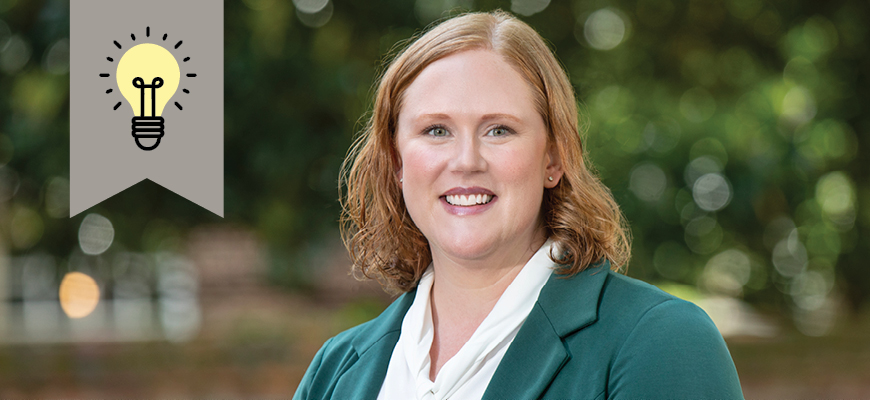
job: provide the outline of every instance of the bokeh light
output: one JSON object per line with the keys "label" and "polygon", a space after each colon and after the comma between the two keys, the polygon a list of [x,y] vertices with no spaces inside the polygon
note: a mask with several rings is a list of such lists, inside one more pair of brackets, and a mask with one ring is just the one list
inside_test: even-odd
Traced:
{"label": "bokeh light", "polygon": [[705,175],[722,171],[723,166],[717,159],[707,156],[702,156],[693,159],[693,160],[685,166],[684,177],[685,182],[689,187],[693,187],[698,179]]}
{"label": "bokeh light", "polygon": [[56,285],[57,285],[55,272],[56,264],[51,256],[38,253],[21,258],[20,261],[23,266],[22,270],[21,293],[22,298],[26,301],[39,301],[53,299],[56,294]]}
{"label": "bokeh light", "polygon": [[785,95],[782,102],[782,110],[781,114],[784,119],[796,125],[805,123],[812,119],[816,114],[816,106],[815,101],[811,93],[807,89],[800,86],[795,86],[788,91]]}
{"label": "bokeh light", "polygon": [[795,56],[803,56],[811,60],[817,59],[833,50],[838,44],[838,34],[836,26],[829,20],[823,16],[819,15],[814,15],[806,20],[805,24],[796,26],[789,30],[782,45],[786,53]]}
{"label": "bokeh light", "polygon": [[[297,6],[297,12],[296,14],[298,18],[303,25],[313,28],[318,28],[327,24],[332,17],[334,10],[333,2],[331,0],[327,0],[317,11],[311,12],[307,12]],[[312,9],[319,5],[319,1],[316,0],[312,1],[304,1],[305,5],[311,7],[305,9]]]}
{"label": "bokeh light", "polygon": [[818,308],[812,309],[807,309],[799,307],[795,308],[793,316],[796,328],[805,335],[813,337],[823,336],[829,333],[833,327],[839,313],[840,305],[833,299],[827,296]]}
{"label": "bokeh light", "polygon": [[545,10],[549,4],[550,4],[551,0],[511,0],[511,11],[518,14],[525,16],[530,16],[536,14]]}
{"label": "bokeh light", "polygon": [[840,232],[832,223],[820,222],[807,229],[807,237],[805,245],[809,253],[814,255],[834,258],[840,254],[843,250],[843,244],[840,236]]}
{"label": "bokeh light", "polygon": [[17,172],[8,167],[4,166],[0,168],[0,202],[5,202],[13,198],[18,192],[20,185],[19,177]]}
{"label": "bokeh light", "polygon": [[749,281],[751,274],[751,263],[749,257],[742,251],[735,249],[728,249],[710,258],[705,267],[703,272],[702,279],[703,285],[712,292],[734,296],[742,295],[742,289]]}
{"label": "bokeh light", "polygon": [[68,179],[58,177],[53,177],[47,182],[45,189],[45,203],[46,213],[53,218],[63,218],[68,217],[69,212],[70,188]]}
{"label": "bokeh light", "polygon": [[31,55],[31,47],[25,39],[18,35],[13,35],[7,42],[5,46],[0,51],[0,71],[4,72],[11,75],[16,73],[25,66],[30,59]]}
{"label": "bokeh light", "polygon": [[655,202],[660,199],[667,185],[667,178],[663,170],[654,164],[648,163],[643,163],[634,167],[630,175],[629,189],[640,199],[647,202]]}
{"label": "bokeh light", "polygon": [[798,307],[807,310],[815,310],[821,308],[824,304],[828,295],[833,287],[833,280],[826,279],[824,275],[816,271],[806,271],[794,277],[790,284],[789,293]]}
{"label": "bokeh light", "polygon": [[806,248],[799,239],[798,230],[796,229],[790,233],[788,237],[780,241],[774,248],[772,254],[772,262],[775,268],[782,276],[791,278],[796,276],[806,270],[808,259]]}
{"label": "bokeh light", "polygon": [[[624,120],[626,116],[630,115],[633,111],[635,107],[635,99],[630,90],[618,85],[610,85],[600,90],[592,99],[592,104],[596,112],[607,120],[598,122],[614,123]],[[634,132],[635,136],[638,133]]]}
{"label": "bokeh light", "polygon": [[168,340],[177,342],[190,340],[199,331],[201,316],[197,298],[198,292],[198,277],[195,266],[185,259],[177,255],[169,253],[162,253],[157,255],[158,279],[158,290],[160,294],[160,318],[165,336]]}
{"label": "bokeh light", "polygon": [[74,319],[82,318],[87,316],[93,312],[100,300],[100,290],[95,280],[86,274],[78,272],[71,272],[66,274],[61,282],[59,289],[59,298],[61,306],[66,315]]}
{"label": "bokeh light", "polygon": [[8,43],[12,35],[9,26],[0,18],[0,50],[2,50]]}
{"label": "bokeh light", "polygon": [[330,1],[331,0],[293,0],[293,3],[297,10],[300,12],[308,14],[314,14],[319,12],[325,8]]}
{"label": "bokeh light", "polygon": [[708,254],[714,252],[721,244],[723,237],[723,232],[721,227],[715,219],[708,216],[704,216],[691,220],[685,227],[684,239],[688,247],[694,252],[698,254]]}
{"label": "bokeh light", "polygon": [[85,254],[92,255],[99,255],[106,251],[113,243],[115,232],[111,221],[99,214],[89,214],[83,219],[78,232],[78,237],[80,248]]}
{"label": "bokeh light", "polygon": [[831,119],[826,119],[808,125],[797,131],[795,137],[795,142],[798,148],[798,152],[817,169],[823,170],[832,163],[850,161],[856,157],[859,148],[858,141],[853,129],[842,121]]}
{"label": "bokeh light", "polygon": [[583,36],[588,44],[592,47],[599,50],[611,50],[617,47],[625,39],[627,32],[627,23],[616,10],[609,8],[605,8],[592,12],[587,18],[583,26]]}
{"label": "bokeh light", "polygon": [[678,122],[672,118],[668,117],[662,117],[662,118],[652,121],[644,128],[643,135],[644,140],[652,152],[659,154],[666,154],[673,150],[680,141],[681,133],[681,128]]}
{"label": "bokeh light", "polygon": [[693,197],[698,206],[705,211],[718,211],[728,205],[731,199],[732,193],[730,185],[726,178],[722,175],[717,173],[708,173],[698,178],[695,182],[692,189]]}
{"label": "bokeh light", "polygon": [[855,212],[856,194],[852,183],[848,176],[843,172],[839,171],[833,171],[821,177],[816,185],[816,199],[822,210],[829,218],[843,228],[848,230],[853,225],[855,218]]}
{"label": "bokeh light", "polygon": [[36,211],[31,208],[24,206],[18,206],[13,209],[10,225],[10,238],[13,245],[19,249],[27,249],[32,247],[42,238],[44,230],[44,224],[41,215]]}
{"label": "bokeh light", "polygon": [[46,52],[43,59],[43,67],[47,72],[58,75],[69,73],[70,45],[69,41],[67,38],[56,41]]}

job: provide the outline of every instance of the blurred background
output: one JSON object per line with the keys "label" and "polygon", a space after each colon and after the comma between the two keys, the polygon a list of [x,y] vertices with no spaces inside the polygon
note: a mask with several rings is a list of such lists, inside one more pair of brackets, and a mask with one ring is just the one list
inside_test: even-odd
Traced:
{"label": "blurred background", "polygon": [[869,7],[867,1],[753,0],[392,0],[370,1],[300,0],[225,0],[225,218],[221,218],[146,180],[78,215],[69,217],[69,0],[0,0],[0,398],[189,397],[290,397],[316,350],[328,337],[377,315],[392,300],[374,284],[354,281],[338,232],[337,179],[341,162],[370,105],[373,84],[395,46],[437,19],[467,10],[508,9],[538,30],[555,50],[576,89],[590,157],[623,208],[634,233],[633,257],[627,273],[700,305],[711,315],[730,346],[747,398],[870,397],[870,158],[860,156],[870,146]]}

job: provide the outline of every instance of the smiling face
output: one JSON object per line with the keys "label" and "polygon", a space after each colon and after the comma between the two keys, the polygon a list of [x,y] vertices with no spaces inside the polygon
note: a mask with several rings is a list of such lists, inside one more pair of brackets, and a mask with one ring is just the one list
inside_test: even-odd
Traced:
{"label": "smiling face", "polygon": [[541,212],[544,188],[554,188],[561,176],[561,170],[548,143],[546,126],[534,103],[532,88],[514,67],[492,50],[469,50],[454,54],[434,62],[425,68],[405,91],[397,126],[397,144],[401,165],[398,175],[403,179],[402,188],[404,200],[411,218],[429,242],[435,262],[445,256],[454,261],[508,257],[515,253],[525,254],[530,247],[540,245],[544,239]]}

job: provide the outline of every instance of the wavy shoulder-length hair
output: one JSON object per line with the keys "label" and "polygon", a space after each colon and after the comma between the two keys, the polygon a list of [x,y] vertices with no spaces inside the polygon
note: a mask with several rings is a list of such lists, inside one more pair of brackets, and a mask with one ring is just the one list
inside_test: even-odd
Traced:
{"label": "wavy shoulder-length hair", "polygon": [[400,162],[396,144],[397,122],[405,91],[423,69],[437,60],[462,51],[482,48],[498,53],[522,75],[532,88],[536,107],[546,124],[549,144],[555,146],[564,174],[555,188],[545,190],[542,207],[543,224],[547,235],[561,245],[561,254],[549,256],[564,267],[558,272],[569,275],[577,273],[602,260],[609,260],[614,270],[626,265],[630,256],[630,238],[622,215],[610,192],[591,171],[584,156],[578,124],[578,112],[573,89],[563,69],[538,33],[525,23],[502,10],[488,13],[469,13],[449,19],[433,27],[411,43],[394,58],[379,81],[370,118],[352,147],[343,165],[339,185],[347,189],[342,198],[342,236],[352,259],[356,275],[379,280],[387,291],[406,292],[414,288],[432,259],[429,243],[408,214],[397,177]]}

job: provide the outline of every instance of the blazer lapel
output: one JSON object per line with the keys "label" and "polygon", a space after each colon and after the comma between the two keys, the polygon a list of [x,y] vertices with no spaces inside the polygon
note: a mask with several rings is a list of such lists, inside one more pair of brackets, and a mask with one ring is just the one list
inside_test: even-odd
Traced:
{"label": "blazer lapel", "polygon": [[606,279],[609,263],[605,263],[568,278],[554,273],[542,290],[535,306],[520,329],[493,376],[482,399],[522,398],[527,399],[539,398],[572,355],[561,339],[597,321],[598,299]]}
{"label": "blazer lapel", "polygon": [[508,398],[525,399],[535,399],[543,391],[568,359],[569,355],[562,343],[560,338],[551,327],[540,305],[536,304],[513,341],[495,372],[484,394],[483,399],[504,399]]}
{"label": "blazer lapel", "polygon": [[339,379],[331,398],[338,399],[376,399],[384,380],[393,350],[399,338],[403,319],[414,299],[416,289],[405,294],[373,321],[353,339],[352,344],[358,358],[353,364]]}

